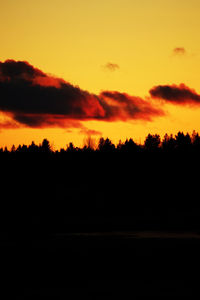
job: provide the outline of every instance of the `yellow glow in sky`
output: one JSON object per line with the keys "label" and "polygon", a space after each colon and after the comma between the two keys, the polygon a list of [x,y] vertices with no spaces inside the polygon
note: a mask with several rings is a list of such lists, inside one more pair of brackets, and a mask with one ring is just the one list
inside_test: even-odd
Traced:
{"label": "yellow glow in sky", "polygon": [[[100,0],[41,0],[7,0],[0,2],[0,34],[1,38],[0,61],[8,59],[25,60],[47,73],[63,78],[67,81],[91,92],[98,94],[103,90],[111,90],[123,92],[136,96],[144,97],[149,95],[148,91],[155,85],[184,83],[200,93],[199,79],[200,59],[200,42],[199,38],[200,20],[200,0]],[[116,141],[128,137],[132,137],[137,140],[142,140],[149,132],[162,134],[165,132],[174,133],[178,130],[190,132],[194,129],[200,132],[199,108],[192,109],[168,105],[168,114],[164,117],[157,118],[152,122],[135,121],[127,123],[119,122],[85,122],[86,127],[103,132],[103,136],[107,136]],[[65,146],[67,142],[72,141],[80,145],[84,137],[76,130],[69,131],[57,128],[53,129],[0,129],[0,146],[31,142],[33,140],[40,142],[43,138],[48,137],[58,147]],[[184,55],[176,54],[172,51],[177,47],[183,47],[185,51]],[[105,67],[110,62],[120,67],[112,71]]]}

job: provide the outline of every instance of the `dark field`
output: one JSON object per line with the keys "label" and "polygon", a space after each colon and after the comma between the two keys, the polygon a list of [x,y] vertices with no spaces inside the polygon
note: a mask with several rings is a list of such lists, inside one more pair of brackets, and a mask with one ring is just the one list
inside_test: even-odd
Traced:
{"label": "dark field", "polygon": [[7,291],[8,295],[15,295],[18,300],[26,296],[36,298],[40,296],[58,299],[78,299],[82,298],[97,299],[113,299],[119,296],[123,299],[128,299],[135,296],[163,296],[194,296],[197,292],[199,295],[200,240],[197,234],[178,235],[167,234],[158,233],[149,233],[142,233],[135,237],[130,234],[94,234],[50,235],[39,239],[35,238],[25,242],[13,241],[6,240],[1,242],[2,262],[4,272],[4,278],[8,283]]}
{"label": "dark field", "polygon": [[118,295],[122,300],[136,297],[192,296],[199,292],[200,248],[199,169],[199,156],[187,154],[170,155],[154,153],[124,154],[94,153],[36,154],[17,155],[9,153],[1,156],[1,191],[5,193],[1,200],[1,232],[0,241],[1,259],[2,289],[9,299],[39,298],[39,296],[58,299],[115,299]]}

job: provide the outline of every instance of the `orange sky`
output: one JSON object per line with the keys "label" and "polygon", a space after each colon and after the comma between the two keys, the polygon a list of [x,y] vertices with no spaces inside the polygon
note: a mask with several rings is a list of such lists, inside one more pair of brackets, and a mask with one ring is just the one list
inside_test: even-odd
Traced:
{"label": "orange sky", "polygon": [[[198,73],[200,66],[200,43],[199,39],[200,19],[200,0],[134,0],[75,0],[71,1],[65,0],[29,0],[7,0],[0,2],[0,33],[1,39],[0,58],[1,63],[8,59],[26,61],[46,73],[51,74],[92,93],[98,95],[103,91],[116,91],[145,99],[149,96],[149,90],[153,87],[159,85],[185,84],[200,94],[199,78]],[[103,136],[111,138],[115,142],[131,137],[138,142],[142,141],[149,132],[162,135],[166,132],[175,133],[179,130],[186,132],[200,131],[200,106],[181,106],[169,104],[164,104],[165,116],[157,116],[151,121],[138,120],[114,121],[110,122],[97,120],[89,121],[83,121],[83,125],[89,129],[101,132]],[[43,138],[48,138],[56,148],[64,147],[70,140],[78,145],[82,145],[85,134],[78,128],[56,128],[40,128],[0,129],[0,146],[16,144],[29,144],[33,140],[37,143],[41,142]],[[173,51],[177,48],[183,48],[184,51]]]}

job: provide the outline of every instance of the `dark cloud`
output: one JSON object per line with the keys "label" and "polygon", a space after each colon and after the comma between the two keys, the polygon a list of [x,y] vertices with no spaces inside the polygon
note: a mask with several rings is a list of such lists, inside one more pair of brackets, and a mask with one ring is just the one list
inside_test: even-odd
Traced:
{"label": "dark cloud", "polygon": [[127,120],[134,119],[138,119],[151,121],[153,117],[157,116],[161,116],[164,115],[164,111],[158,108],[149,101],[143,100],[142,98],[128,95],[129,94],[112,91],[105,91],[100,94],[100,96],[104,98],[106,101],[106,105],[108,105],[107,109],[107,114],[111,120],[115,120],[116,118],[120,117],[120,119],[125,121]]}
{"label": "dark cloud", "polygon": [[90,120],[102,120],[106,121],[129,120],[137,119],[144,120],[151,120],[153,117],[163,115],[163,111],[155,107],[149,102],[138,97],[130,96],[124,93],[106,91],[98,95],[92,94],[59,78],[48,75],[26,62],[8,60],[4,62],[0,62],[0,111],[5,113],[12,117],[12,119],[22,125],[30,127],[53,127],[57,126],[66,128],[71,127],[81,127],[81,121]]}
{"label": "dark cloud", "polygon": [[164,85],[156,86],[149,91],[152,98],[158,98],[174,104],[185,105],[200,105],[200,95],[196,93],[195,89],[190,89],[190,88],[183,84],[179,84],[181,85]]}
{"label": "dark cloud", "polygon": [[176,55],[182,55],[186,54],[186,51],[184,47],[177,47],[173,49],[173,53]]}
{"label": "dark cloud", "polygon": [[12,114],[13,118],[20,123],[32,127],[40,127],[59,126],[63,127],[67,126],[68,120],[85,120],[90,119],[103,118],[105,114],[98,97],[68,83],[61,79],[50,76],[35,68],[26,62],[17,62],[8,60],[4,63],[0,63],[0,110]]}
{"label": "dark cloud", "polygon": [[16,80],[20,79],[23,80],[31,80],[36,77],[46,77],[45,73],[44,73],[38,69],[31,66],[28,62],[22,61],[21,61],[8,60],[4,62],[0,62],[0,80],[2,81],[11,80],[9,79]]}
{"label": "dark cloud", "polygon": [[108,62],[104,67],[106,69],[110,71],[115,71],[119,69],[120,68],[118,64],[114,63],[112,63]]}

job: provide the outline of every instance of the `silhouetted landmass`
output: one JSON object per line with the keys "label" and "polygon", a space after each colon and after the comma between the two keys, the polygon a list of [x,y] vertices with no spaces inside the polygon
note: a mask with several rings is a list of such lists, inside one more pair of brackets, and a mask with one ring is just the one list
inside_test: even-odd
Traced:
{"label": "silhouetted landmass", "polygon": [[[162,141],[159,135],[148,135],[143,145],[139,145],[131,139],[114,145],[110,139],[101,138],[96,146],[93,139],[88,138],[83,148],[77,148],[71,143],[64,149],[53,151],[49,141],[45,138],[39,146],[33,142],[29,145],[13,146],[9,151],[5,148],[0,150],[1,179],[0,224],[0,246],[2,261],[2,287],[8,297],[18,299],[43,297],[61,299],[67,298],[74,299],[115,299],[119,295],[124,299],[137,296],[192,296],[195,290],[199,294],[199,280],[198,271],[200,266],[199,255],[200,246],[199,242],[200,218],[199,191],[200,137],[196,132],[191,135],[179,132],[175,137],[166,135]],[[154,236],[157,231],[160,238],[142,238],[145,234]],[[179,238],[177,232],[181,232],[186,238]],[[137,230],[140,238],[133,238]],[[164,231],[168,239],[162,238]],[[174,233],[176,238],[170,238]]]}
{"label": "silhouetted landmass", "polygon": [[95,148],[93,139],[88,139],[82,148],[75,147],[71,142],[64,150],[52,151],[49,140],[45,139],[39,146],[35,144],[12,147],[9,152],[6,148],[0,150],[1,173],[1,188],[3,196],[1,203],[1,215],[2,231],[9,230],[13,233],[22,234],[26,231],[30,231],[34,234],[42,234],[50,232],[99,231],[126,230],[200,230],[199,179],[200,153],[200,136],[195,132],[191,135],[178,132],[176,136],[166,135],[162,141],[159,135],[147,135],[143,145],[136,144],[132,139],[114,145],[110,139],[101,138]]}

